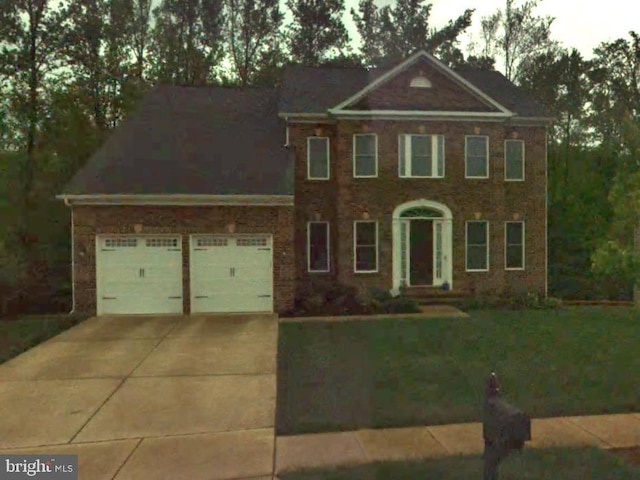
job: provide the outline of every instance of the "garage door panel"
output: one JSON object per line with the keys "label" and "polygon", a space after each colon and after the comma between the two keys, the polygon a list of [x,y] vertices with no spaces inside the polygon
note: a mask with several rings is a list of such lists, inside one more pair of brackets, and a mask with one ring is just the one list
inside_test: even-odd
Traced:
{"label": "garage door panel", "polygon": [[272,261],[271,240],[267,235],[251,236],[204,236],[191,238],[191,274],[192,312],[232,312],[273,311],[272,290]]}
{"label": "garage door panel", "polygon": [[122,236],[120,237],[103,237],[98,241],[97,261],[99,280],[98,303],[101,314],[130,314],[182,313],[182,260],[181,241],[179,237],[132,237]]}

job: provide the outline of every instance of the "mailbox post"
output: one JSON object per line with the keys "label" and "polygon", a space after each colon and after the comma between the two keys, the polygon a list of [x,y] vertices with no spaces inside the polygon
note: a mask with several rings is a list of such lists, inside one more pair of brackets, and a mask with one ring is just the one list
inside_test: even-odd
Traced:
{"label": "mailbox post", "polygon": [[500,389],[496,374],[492,373],[487,383],[485,394],[483,427],[484,447],[484,480],[498,480],[498,467],[500,462],[514,450],[523,448],[525,441],[531,440],[531,427],[530,418],[520,410],[499,398]]}

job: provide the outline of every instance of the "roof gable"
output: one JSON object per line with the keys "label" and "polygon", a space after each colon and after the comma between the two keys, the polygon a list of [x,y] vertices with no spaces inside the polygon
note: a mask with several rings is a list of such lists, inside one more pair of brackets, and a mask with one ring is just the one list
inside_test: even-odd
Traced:
{"label": "roof gable", "polygon": [[[332,114],[350,110],[379,109],[371,106],[379,105],[383,109],[438,111],[470,111],[512,114],[507,108],[425,51],[419,51],[395,67],[376,78],[364,87],[329,110]],[[419,89],[409,86],[413,77],[421,76],[432,84],[432,89]],[[446,89],[451,108],[447,108],[447,104],[433,88]],[[399,102],[397,108],[393,108],[392,96],[400,97],[394,101]]]}

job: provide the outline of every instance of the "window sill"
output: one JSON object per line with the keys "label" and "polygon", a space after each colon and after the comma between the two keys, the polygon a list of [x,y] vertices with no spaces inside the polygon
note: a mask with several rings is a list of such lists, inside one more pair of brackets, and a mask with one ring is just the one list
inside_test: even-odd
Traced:
{"label": "window sill", "polygon": [[446,177],[444,176],[400,176],[397,178],[404,179],[435,179],[433,180],[443,179]]}
{"label": "window sill", "polygon": [[490,271],[489,269],[479,270],[472,270],[466,269],[465,272],[470,273],[486,273]]}
{"label": "window sill", "polygon": [[380,272],[378,270],[372,271],[360,271],[354,270],[354,274],[376,274]]}
{"label": "window sill", "polygon": [[505,177],[505,182],[514,183],[521,183],[525,182],[525,179],[506,179]]}
{"label": "window sill", "polygon": [[522,268],[505,268],[505,271],[525,271],[525,267],[520,267]]}

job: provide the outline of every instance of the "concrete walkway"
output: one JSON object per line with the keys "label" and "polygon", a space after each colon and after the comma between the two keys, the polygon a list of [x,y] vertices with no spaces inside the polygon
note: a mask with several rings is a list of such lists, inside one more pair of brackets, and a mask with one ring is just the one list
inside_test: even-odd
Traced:
{"label": "concrete walkway", "polygon": [[80,478],[84,480],[145,480],[154,478],[202,480],[248,479],[261,480],[271,479],[273,474],[276,379],[277,319],[273,316],[212,316],[98,317],[90,319],[16,357],[0,366],[0,454],[78,454]]}
{"label": "concrete walkway", "polygon": [[[300,469],[351,465],[386,460],[399,460],[429,458],[456,455],[479,455],[483,452],[482,423],[467,423],[450,425],[328,433],[278,437],[276,445],[276,473]],[[572,446],[596,446],[604,449],[633,447],[640,446],[640,413],[629,414],[565,417],[532,420],[532,441],[526,443],[525,448],[538,448]]]}

